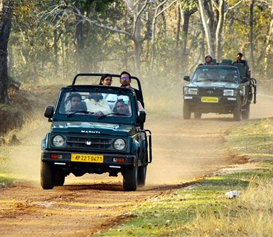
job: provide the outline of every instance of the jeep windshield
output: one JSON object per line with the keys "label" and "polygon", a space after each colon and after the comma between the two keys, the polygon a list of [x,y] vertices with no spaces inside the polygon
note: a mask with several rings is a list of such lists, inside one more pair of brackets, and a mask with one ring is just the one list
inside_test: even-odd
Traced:
{"label": "jeep windshield", "polygon": [[128,118],[132,116],[132,109],[130,97],[129,95],[122,95],[117,92],[117,93],[105,91],[100,92],[98,91],[81,89],[76,91],[66,91],[61,95],[59,103],[59,108],[58,110],[59,114],[66,115],[67,118],[76,116],[85,116],[96,117],[102,119],[106,117],[123,117]]}
{"label": "jeep windshield", "polygon": [[212,81],[213,82],[226,82],[239,83],[239,74],[238,69],[232,66],[201,66],[196,69],[196,70],[193,75],[192,80],[194,82]]}

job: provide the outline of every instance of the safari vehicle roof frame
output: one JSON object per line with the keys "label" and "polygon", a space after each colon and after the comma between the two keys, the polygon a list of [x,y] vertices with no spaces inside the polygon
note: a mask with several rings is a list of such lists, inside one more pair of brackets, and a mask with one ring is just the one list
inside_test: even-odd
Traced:
{"label": "safari vehicle roof frame", "polygon": [[[106,74],[104,73],[80,73],[76,74],[73,80],[72,85],[73,86],[77,86],[76,83],[76,82],[78,78],[78,77],[85,76],[100,76],[100,77]],[[140,81],[137,77],[133,76],[131,76],[131,77],[132,80],[136,80],[138,86],[137,90],[140,92],[138,96],[140,96],[139,100],[143,102],[143,98],[142,89]],[[108,73],[113,77],[118,77],[119,79],[120,75],[118,74],[112,74]]]}

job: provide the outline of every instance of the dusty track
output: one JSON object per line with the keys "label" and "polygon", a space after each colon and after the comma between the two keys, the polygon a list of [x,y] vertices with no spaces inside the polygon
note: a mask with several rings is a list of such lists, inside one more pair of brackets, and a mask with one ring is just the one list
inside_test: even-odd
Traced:
{"label": "dusty track", "polygon": [[[43,128],[38,130],[30,130],[28,135],[30,138],[21,143],[25,144],[14,148],[10,154],[12,168],[12,172],[22,178],[22,182],[7,189],[0,189],[0,236],[84,236],[106,228],[121,220],[124,214],[144,201],[169,192],[178,186],[190,181],[212,173],[212,172],[241,161],[235,158],[231,158],[228,152],[223,145],[225,133],[235,126],[245,122],[233,122],[231,116],[206,115],[202,120],[184,120],[179,116],[166,117],[150,115],[146,127],[153,131],[153,162],[148,169],[147,186],[135,192],[122,192],[121,175],[117,178],[110,178],[105,175],[89,175],[78,178],[68,177],[64,186],[47,191],[40,189],[39,182],[40,140],[50,125],[45,124]],[[272,97],[259,96],[259,104],[252,106],[251,119],[273,117]]]}

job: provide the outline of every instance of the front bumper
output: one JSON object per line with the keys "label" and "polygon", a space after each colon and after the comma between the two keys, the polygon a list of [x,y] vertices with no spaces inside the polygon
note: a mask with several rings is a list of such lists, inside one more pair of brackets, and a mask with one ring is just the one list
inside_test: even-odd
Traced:
{"label": "front bumper", "polygon": [[[44,162],[49,162],[54,163],[55,166],[57,166],[61,167],[65,169],[72,170],[76,169],[79,170],[86,170],[86,171],[90,170],[94,170],[98,169],[106,171],[105,172],[109,169],[115,168],[122,168],[133,167],[136,163],[136,157],[135,155],[113,154],[105,154],[101,153],[97,154],[95,153],[81,152],[75,151],[77,152],[66,152],[62,151],[44,150],[41,155],[41,160]],[[90,162],[76,162],[71,160],[71,156],[72,154],[95,155],[102,155],[103,157],[103,161],[102,163]]]}
{"label": "front bumper", "polygon": [[216,97],[218,98],[218,102],[202,102],[201,100],[202,96],[198,96],[184,95],[184,103],[187,103],[190,107],[191,112],[210,113],[221,113],[223,114],[232,113],[236,104],[239,100],[239,98],[237,97]]}

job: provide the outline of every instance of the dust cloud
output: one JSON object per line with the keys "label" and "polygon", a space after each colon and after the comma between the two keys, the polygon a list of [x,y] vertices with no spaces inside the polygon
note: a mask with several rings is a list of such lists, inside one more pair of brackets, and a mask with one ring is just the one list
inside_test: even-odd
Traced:
{"label": "dust cloud", "polygon": [[[158,84],[151,86],[151,82],[144,82],[143,87],[147,116],[145,128],[152,130],[153,141],[152,145],[153,149],[153,162],[148,166],[147,179],[147,188],[158,185],[163,185],[180,184],[187,181],[199,178],[227,166],[234,162],[229,160],[229,154],[224,145],[224,135],[226,131],[244,122],[234,122],[231,115],[216,115],[214,114],[204,115],[201,120],[183,120],[182,115],[183,100],[182,93],[183,81],[178,81],[175,83],[170,83],[167,91],[165,86]],[[40,173],[41,147],[41,141],[50,128],[50,123],[42,116],[44,111],[40,111],[31,120],[26,122],[24,128],[16,133],[20,143],[18,146],[9,146],[3,149],[8,149],[9,159],[7,170],[11,172],[12,176],[24,182],[25,181],[34,185],[39,185]],[[108,177],[108,173],[101,175],[87,175],[77,178],[72,175],[69,176],[65,184],[80,184],[97,183],[101,182],[106,183],[115,183],[122,184],[122,178],[120,174],[118,178],[114,177]],[[260,118],[273,116],[272,96],[258,96],[258,105],[252,105],[251,110],[251,118]]]}

